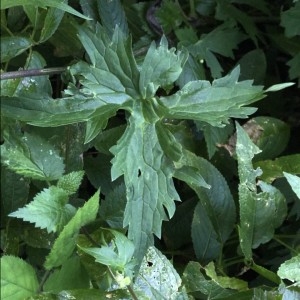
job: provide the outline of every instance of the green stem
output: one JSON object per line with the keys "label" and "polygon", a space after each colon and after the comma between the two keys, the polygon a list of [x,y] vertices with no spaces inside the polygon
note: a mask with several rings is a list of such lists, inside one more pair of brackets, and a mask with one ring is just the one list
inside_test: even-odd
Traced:
{"label": "green stem", "polygon": [[43,277],[39,285],[37,293],[39,293],[43,291],[43,286],[51,273],[51,270],[47,270],[43,276]]}
{"label": "green stem", "polygon": [[22,70],[9,72],[5,72],[0,74],[0,80],[14,79],[24,77],[42,76],[56,74],[60,74],[66,71],[68,69],[65,67],[55,67],[57,68],[38,69]]}
{"label": "green stem", "polygon": [[279,239],[278,237],[274,236],[273,239],[278,242],[278,243],[282,245],[288,249],[293,253],[297,255],[298,253],[297,251],[290,246]]}
{"label": "green stem", "polygon": [[[133,300],[138,300],[138,299],[134,291],[130,285],[128,285],[126,286]],[[107,267],[110,275],[113,279],[114,280],[118,283],[118,282],[115,277],[112,271],[108,265]]]}
{"label": "green stem", "polygon": [[194,0],[191,0],[189,1],[190,5],[190,15],[191,17],[195,17],[196,16],[195,5]]}

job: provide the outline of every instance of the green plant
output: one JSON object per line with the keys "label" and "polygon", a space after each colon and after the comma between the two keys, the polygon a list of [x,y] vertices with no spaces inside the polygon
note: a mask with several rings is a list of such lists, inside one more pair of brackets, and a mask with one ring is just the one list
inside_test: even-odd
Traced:
{"label": "green plant", "polygon": [[[263,299],[299,296],[299,241],[297,237],[299,218],[299,190],[300,154],[289,150],[290,126],[296,127],[292,120],[284,123],[277,96],[280,92],[290,98],[297,87],[280,91],[294,84],[282,82],[299,78],[299,45],[299,25],[290,21],[289,14],[299,16],[299,3],[285,5],[289,8],[280,13],[278,5],[263,1],[162,1],[159,6],[154,3],[109,1],[70,1],[69,5],[59,0],[29,1],[23,2],[1,2],[2,23],[1,54],[2,59],[1,104],[3,144],[1,148],[2,176],[2,247],[4,255],[1,259],[2,297],[9,299],[54,299],[58,298],[93,299],[109,297],[129,299]],[[272,43],[288,65],[288,78],[275,77],[264,51],[267,43]],[[285,32],[273,23],[272,13],[280,17]],[[255,272],[255,279],[238,276],[250,269]],[[57,82],[50,82],[48,75],[64,72]],[[248,106],[270,94],[258,108]],[[269,107],[270,97],[277,106]],[[20,274],[11,273],[11,269],[18,269]],[[256,117],[242,122],[256,112]],[[204,23],[196,23],[200,15]],[[22,64],[25,70],[15,71]],[[254,50],[245,51],[250,44]],[[272,86],[264,90],[264,83]]]}

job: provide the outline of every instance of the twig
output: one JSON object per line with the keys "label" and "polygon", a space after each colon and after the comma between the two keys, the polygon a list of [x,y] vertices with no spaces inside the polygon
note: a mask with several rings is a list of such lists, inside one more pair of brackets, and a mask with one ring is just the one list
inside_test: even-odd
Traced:
{"label": "twig", "polygon": [[65,67],[58,67],[54,68],[40,69],[18,70],[20,71],[5,72],[0,74],[0,80],[3,80],[12,79],[24,77],[41,76],[56,74],[60,74],[66,71],[68,69]]}

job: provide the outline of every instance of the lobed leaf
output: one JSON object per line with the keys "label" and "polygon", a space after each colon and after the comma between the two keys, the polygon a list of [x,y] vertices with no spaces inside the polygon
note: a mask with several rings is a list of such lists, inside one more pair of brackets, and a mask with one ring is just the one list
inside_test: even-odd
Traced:
{"label": "lobed leaf", "polygon": [[32,201],[24,207],[20,208],[16,211],[8,215],[11,217],[21,218],[25,221],[36,224],[34,226],[43,229],[47,229],[47,233],[54,232],[60,232],[63,228],[73,216],[75,213],[75,208],[67,203],[68,199],[68,195],[67,191],[55,186],[51,186],[49,189],[45,189],[34,197],[33,201]]}
{"label": "lobed leaf", "polygon": [[84,205],[84,206],[78,209],[76,213],[73,217],[64,228],[56,240],[52,248],[50,254],[46,258],[44,265],[44,267],[48,270],[61,265],[69,258],[75,249],[76,241],[80,228],[85,225],[95,220],[98,211],[99,205],[99,196],[100,192],[98,190],[94,196],[89,199]]}
{"label": "lobed leaf", "polygon": [[112,268],[115,271],[124,272],[125,276],[131,275],[132,278],[132,269],[135,265],[134,260],[133,262],[134,245],[125,235],[115,230],[107,229],[107,231],[111,233],[114,237],[111,241],[109,241],[107,245],[104,245],[99,248],[90,248],[80,247],[80,249],[87,253],[95,258],[96,262],[100,263]]}
{"label": "lobed leaf", "polygon": [[[135,244],[135,256],[140,262],[148,247],[153,244],[153,233],[160,238],[162,221],[167,219],[165,207],[170,217],[174,214],[175,209],[174,200],[179,199],[172,180],[172,166],[164,155],[157,136],[155,128],[155,120],[152,124],[146,121],[142,112],[143,104],[136,101],[133,114],[129,119],[129,124],[124,134],[117,144],[110,149],[115,156],[112,161],[113,164],[111,172],[113,180],[124,174],[127,199],[127,204],[124,217],[124,226],[128,226],[128,236]],[[154,112],[149,113],[151,118],[158,119]]]}
{"label": "lobed leaf", "polygon": [[35,295],[39,286],[37,276],[33,267],[23,260],[17,257],[11,256],[1,256],[1,299],[9,299],[22,300],[28,297]]}
{"label": "lobed leaf", "polygon": [[173,47],[170,51],[168,48],[168,43],[166,37],[163,37],[160,42],[160,46],[156,48],[155,44],[153,41],[148,51],[141,67],[140,73],[139,88],[141,94],[143,99],[148,99],[153,97],[159,87],[166,87],[168,86],[177,80],[188,57],[188,53],[185,51],[178,51],[176,55]]}
{"label": "lobed leaf", "polygon": [[238,82],[239,72],[239,67],[237,67],[228,75],[222,78],[214,80],[212,84],[207,81],[195,81],[187,83],[182,89],[175,94],[167,97],[162,97],[159,99],[159,103],[165,109],[165,117],[179,119],[188,119],[205,122],[212,125],[221,127],[228,122],[230,117],[239,118],[245,118],[250,114],[254,113],[256,109],[252,107],[242,107],[263,98],[262,87],[258,86],[252,86],[252,81],[246,81]]}

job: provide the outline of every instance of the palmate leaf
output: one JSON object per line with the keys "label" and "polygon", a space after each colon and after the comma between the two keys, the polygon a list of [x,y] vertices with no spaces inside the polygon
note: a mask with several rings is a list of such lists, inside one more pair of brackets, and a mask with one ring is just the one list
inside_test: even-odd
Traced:
{"label": "palmate leaf", "polygon": [[134,248],[134,244],[123,234],[117,231],[108,229],[107,231],[113,235],[113,239],[112,239],[105,245],[98,248],[90,248],[80,247],[80,249],[87,253],[95,258],[96,262],[103,264],[111,268],[115,271],[123,273],[124,276],[132,277],[132,272],[136,262],[133,258]]}
{"label": "palmate leaf", "polygon": [[36,227],[45,228],[47,229],[48,233],[53,232],[61,231],[62,229],[75,213],[76,209],[72,206],[68,204],[66,204],[68,200],[68,193],[64,190],[55,186],[51,186],[50,188],[44,190],[34,197],[33,201],[24,207],[8,215],[11,217],[21,218],[25,221],[27,221],[35,224]]}
{"label": "palmate leaf", "polygon": [[164,36],[161,40],[159,47],[156,47],[154,41],[151,45],[148,51],[144,60],[140,74],[139,88],[143,98],[148,99],[154,96],[159,86],[166,87],[176,81],[179,76],[186,61],[188,57],[188,53],[186,51],[180,52],[175,53],[175,49],[173,48],[169,50],[167,40]]}
{"label": "palmate leaf", "polygon": [[67,97],[63,98],[58,101],[46,97],[40,98],[40,95],[31,95],[31,97],[3,97],[2,102],[2,112],[5,116],[24,121],[37,126],[58,126],[80,122],[84,122],[88,121],[88,126],[86,136],[86,142],[92,140],[106,124],[109,117],[113,116],[118,109],[126,107],[132,98],[138,98],[138,87],[139,73],[132,52],[130,39],[125,39],[122,32],[117,28],[111,40],[102,28],[98,23],[94,31],[86,27],[80,27],[79,32],[79,37],[86,49],[92,63],[92,67],[85,62],[80,62],[71,67],[70,71],[73,76],[80,75],[82,87],[79,91],[75,86],[70,85],[65,93]]}
{"label": "palmate leaf", "polygon": [[188,83],[179,91],[175,94],[167,97],[160,97],[159,102],[164,108],[166,117],[178,119],[188,119],[202,121],[210,124],[214,126],[223,126],[231,117],[240,118],[245,118],[256,111],[256,108],[250,107],[241,107],[250,104],[264,97],[263,95],[261,86],[253,86],[250,80],[238,82],[240,71],[239,67],[236,67],[230,74],[222,78],[214,80],[211,85],[207,80],[195,81]]}

